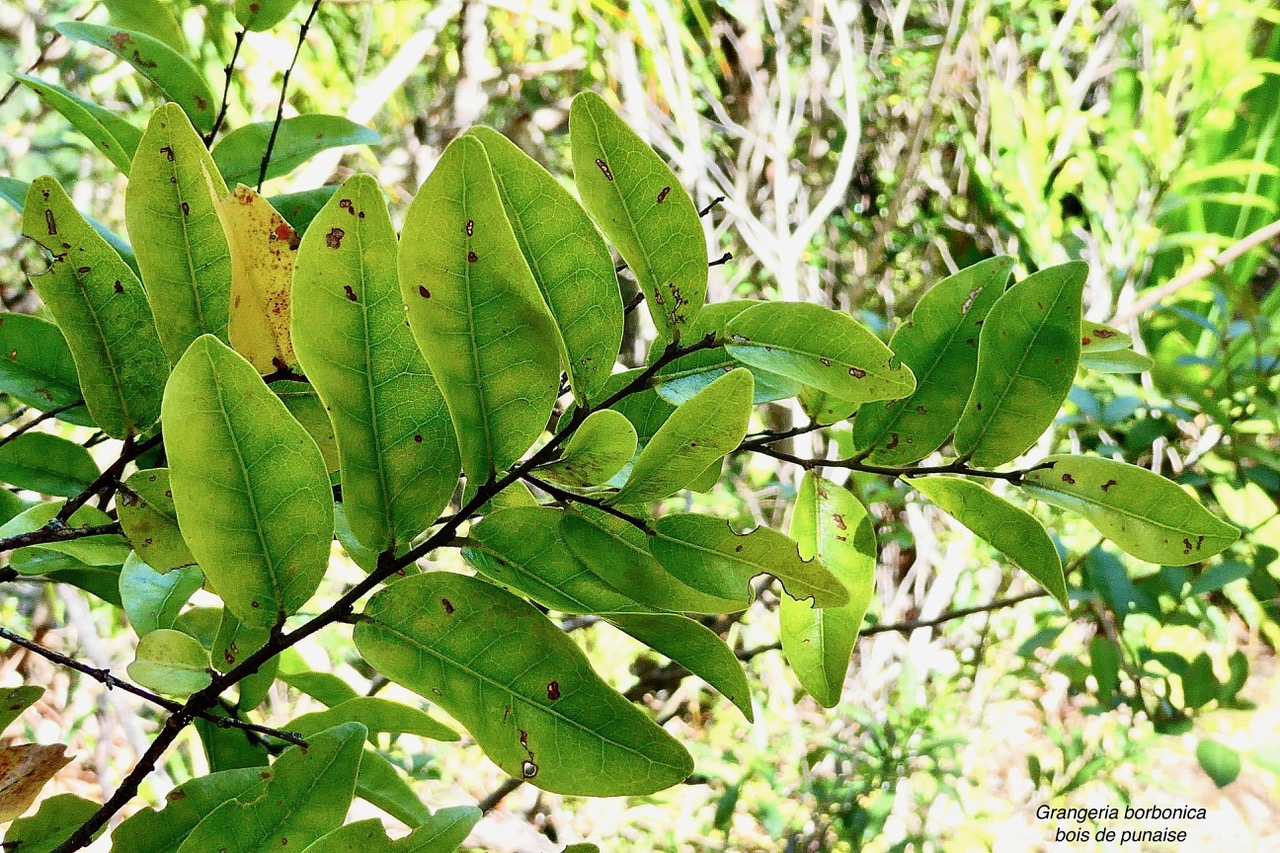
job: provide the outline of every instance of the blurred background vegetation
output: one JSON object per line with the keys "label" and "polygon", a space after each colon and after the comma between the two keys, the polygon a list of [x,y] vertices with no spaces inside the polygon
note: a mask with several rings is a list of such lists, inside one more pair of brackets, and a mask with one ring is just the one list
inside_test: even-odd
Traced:
{"label": "blurred background vegetation", "polygon": [[[1091,262],[1086,316],[1122,325],[1156,362],[1149,374],[1082,374],[1064,416],[1035,452],[1066,448],[1120,458],[1177,478],[1248,534],[1218,559],[1191,569],[1152,566],[1121,555],[1079,523],[1054,531],[1071,560],[1072,613],[1040,598],[910,630],[872,632],[859,643],[841,705],[827,713],[801,694],[778,652],[768,594],[730,630],[755,684],[756,724],[677,671],[642,697],[695,752],[697,783],[643,800],[572,801],[519,787],[494,805],[471,842],[489,850],[547,850],[584,837],[609,850],[1021,850],[1051,848],[1055,823],[1035,819],[1036,805],[1204,805],[1210,818],[1187,824],[1189,844],[1142,849],[1269,849],[1280,840],[1280,682],[1274,653],[1280,640],[1280,382],[1280,267],[1280,11],[1262,0],[1084,2],[1080,0],[798,0],[323,0],[293,72],[284,112],[342,114],[381,133],[381,145],[327,152],[267,185],[271,194],[310,189],[361,171],[377,175],[399,216],[448,140],[475,122],[497,127],[557,174],[568,175],[567,104],[582,89],[602,90],[671,163],[701,206],[724,197],[707,221],[712,257],[733,256],[712,271],[712,300],[748,295],[836,304],[887,335],[933,282],[983,257],[1006,252],[1026,271],[1077,257]],[[987,548],[896,484],[857,474],[850,483],[874,509],[882,550],[869,625],[924,622],[1031,590]],[[67,738],[83,759],[58,778],[62,787],[96,799],[118,782],[144,744],[150,712],[16,652],[0,663],[0,679],[50,684],[52,692],[24,718],[25,736],[47,742]],[[136,4],[14,1],[0,5],[0,70],[33,71],[142,125],[156,90],[106,53],[52,37],[52,24],[76,18],[103,22]],[[123,180],[63,119],[16,82],[0,106],[0,176],[56,175],[83,211],[121,229]],[[104,665],[132,654],[116,612],[67,587],[11,583],[0,606],[2,623]],[[273,117],[309,4],[275,28],[246,37],[230,83],[229,128]],[[415,787],[432,806],[481,801],[505,781],[474,747],[443,747],[404,736],[385,753],[421,781]],[[705,502],[743,523],[783,524],[799,472],[758,460],[737,462]],[[229,2],[166,1],[188,47],[219,90],[237,33]],[[25,277],[44,266],[10,210],[0,211],[0,294],[9,310],[39,310]],[[574,633],[620,690],[664,661],[643,659],[628,639],[595,625]],[[357,689],[379,689],[358,666],[347,635],[331,632],[301,650],[311,668],[332,670]],[[206,765],[199,743],[186,739],[144,793],[153,799]],[[283,722],[313,701],[278,681],[266,706]],[[811,452],[848,451],[847,424],[824,440],[803,435]],[[639,362],[652,329],[630,328],[624,362]],[[802,422],[803,414],[775,404],[772,428]]]}

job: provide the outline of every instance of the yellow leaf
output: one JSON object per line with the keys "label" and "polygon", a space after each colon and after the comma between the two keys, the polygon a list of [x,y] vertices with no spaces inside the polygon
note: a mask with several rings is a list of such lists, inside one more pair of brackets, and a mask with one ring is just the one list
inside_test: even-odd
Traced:
{"label": "yellow leaf", "polygon": [[220,202],[219,214],[226,232],[232,260],[232,284],[229,335],[231,345],[263,375],[298,364],[290,338],[290,286],[299,240],[298,234],[266,200],[249,187],[238,184],[234,191]]}
{"label": "yellow leaf", "polygon": [[72,760],[70,755],[64,755],[64,747],[60,745],[23,744],[14,746],[0,747],[0,823],[15,819],[28,809],[46,783],[61,769]]}

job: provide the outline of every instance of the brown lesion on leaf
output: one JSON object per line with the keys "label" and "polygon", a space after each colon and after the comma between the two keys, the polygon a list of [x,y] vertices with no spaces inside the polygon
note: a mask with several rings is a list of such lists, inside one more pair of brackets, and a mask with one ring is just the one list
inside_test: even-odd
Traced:
{"label": "brown lesion on leaf", "polygon": [[344,290],[346,298],[354,303],[359,300],[354,290],[351,285],[344,285]]}
{"label": "brown lesion on leaf", "polygon": [[57,235],[57,226],[54,212],[50,209],[46,208],[44,216],[48,235]]}
{"label": "brown lesion on leaf", "polygon": [[[155,61],[144,58],[137,49],[132,51],[132,59],[131,63],[140,68],[154,69],[158,66]],[[196,98],[198,108],[202,110],[207,109],[207,103],[197,95]]]}
{"label": "brown lesion on leaf", "polygon": [[338,227],[332,227],[325,236],[325,239],[327,247],[335,250],[340,248],[342,239],[345,237],[345,230]]}
{"label": "brown lesion on leaf", "polygon": [[1087,336],[1081,338],[1081,342],[1082,346],[1088,346],[1092,343],[1092,339]]}
{"label": "brown lesion on leaf", "polygon": [[1110,479],[1101,486],[1101,491],[1108,492],[1111,487],[1118,485],[1118,481],[1114,479]]}
{"label": "brown lesion on leaf", "polygon": [[190,210],[189,203],[183,200],[180,205],[183,215],[185,216],[189,215]]}
{"label": "brown lesion on leaf", "polygon": [[867,376],[867,371],[856,367],[849,367],[849,375],[861,380]]}
{"label": "brown lesion on leaf", "polygon": [[355,215],[355,211],[353,203],[350,199],[344,198],[339,201],[340,209],[346,210],[349,215]]}
{"label": "brown lesion on leaf", "polygon": [[116,51],[123,51],[132,41],[132,37],[127,31],[118,31],[110,36],[109,40]]}
{"label": "brown lesion on leaf", "polygon": [[557,680],[552,680],[547,687],[547,696],[550,701],[555,701],[559,699],[561,695],[559,684]]}
{"label": "brown lesion on leaf", "polygon": [[441,603],[444,610],[447,615],[452,615],[456,609],[449,599],[445,598],[441,598]]}
{"label": "brown lesion on leaf", "polygon": [[1184,546],[1183,555],[1189,555],[1192,551],[1192,544],[1188,538],[1184,538],[1182,541]]}
{"label": "brown lesion on leaf", "polygon": [[614,179],[613,173],[607,163],[602,158],[596,158],[595,163],[607,180],[612,182]]}
{"label": "brown lesion on leaf", "polygon": [[671,190],[671,186],[664,186],[657,196],[657,203],[663,203]]}
{"label": "brown lesion on leaf", "polygon": [[168,161],[172,163],[175,159],[175,155],[171,146],[162,146],[159,150],[161,154],[165,154]]}
{"label": "brown lesion on leaf", "polygon": [[419,433],[415,433],[413,437],[414,442],[420,444],[423,440],[423,436]]}
{"label": "brown lesion on leaf", "polygon": [[890,442],[885,445],[885,450],[892,450],[899,446],[900,442],[900,436],[898,432],[892,433]]}
{"label": "brown lesion on leaf", "polygon": [[117,279],[114,283],[113,289],[116,294],[120,294],[124,292],[124,288],[121,281]]}
{"label": "brown lesion on leaf", "polygon": [[1093,330],[1093,335],[1100,339],[1107,339],[1116,336],[1117,333],[1111,330],[1103,328],[1097,328]]}
{"label": "brown lesion on leaf", "polygon": [[825,357],[820,357],[820,363],[824,366],[830,367],[831,363],[830,359]]}
{"label": "brown lesion on leaf", "polygon": [[1075,478],[1069,473],[1064,473],[1062,476],[1062,481],[1072,485],[1074,485],[1076,482]]}
{"label": "brown lesion on leaf", "polygon": [[421,298],[425,299],[429,299],[431,296],[429,289],[423,285],[420,285],[418,289],[419,294]]}
{"label": "brown lesion on leaf", "polygon": [[464,227],[465,234],[469,237],[473,236],[474,232],[474,226],[475,224],[473,219],[468,219]]}
{"label": "brown lesion on leaf", "polygon": [[843,517],[842,514],[836,513],[832,513],[832,519],[840,530],[847,530],[847,526]]}
{"label": "brown lesion on leaf", "polygon": [[468,263],[474,263],[479,260],[478,255],[473,251],[469,251],[467,257]]}

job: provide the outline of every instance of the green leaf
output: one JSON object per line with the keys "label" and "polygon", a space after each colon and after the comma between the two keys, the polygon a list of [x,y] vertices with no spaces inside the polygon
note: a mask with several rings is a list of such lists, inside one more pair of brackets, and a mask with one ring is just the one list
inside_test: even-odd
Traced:
{"label": "green leaf", "polygon": [[189,48],[172,4],[163,0],[105,0],[111,24],[119,28],[140,31],[163,42],[180,54],[185,54]]}
{"label": "green leaf", "polygon": [[613,504],[642,503],[666,497],[698,478],[708,467],[740,444],[745,436],[750,421],[753,378],[748,370],[735,369],[721,377],[675,410],[649,441],[634,462],[628,482],[612,499]]}
{"label": "green leaf", "polygon": [[19,717],[24,710],[40,698],[44,692],[44,688],[32,685],[24,685],[10,688],[0,688],[0,733]]}
{"label": "green leaf", "polygon": [[680,744],[599,678],[574,642],[531,605],[479,579],[437,572],[404,578],[373,596],[355,629],[355,644],[367,661],[380,672],[438,704],[466,727],[487,755],[506,772],[551,792],[600,796],[648,794],[681,782],[693,769],[692,759]]}
{"label": "green leaf", "polygon": [[356,786],[356,795],[409,826],[419,825],[430,819],[431,814],[404,777],[402,772],[372,747],[367,747],[362,755]]}
{"label": "green leaf", "polygon": [[316,444],[263,382],[251,365],[215,338],[206,334],[193,343],[175,369],[164,397],[164,422],[183,426],[165,431],[165,447],[170,463],[171,487],[183,535],[212,587],[239,620],[252,627],[270,627],[299,609],[316,590],[327,566],[334,521],[332,495],[327,470]]}
{"label": "green leaf", "polygon": [[354,794],[355,781],[366,731],[360,724],[349,723],[326,730],[308,739],[308,748],[291,747],[271,766],[271,774],[259,797],[249,802],[226,802],[211,811],[194,829],[179,849],[179,853],[203,853],[224,848],[242,853],[276,853],[284,847],[302,849],[342,824]]}
{"label": "green leaf", "polygon": [[326,710],[302,715],[290,721],[288,728],[305,736],[345,722],[357,722],[363,724],[370,733],[408,734],[444,742],[456,742],[461,738],[456,732],[420,709],[378,697],[359,696],[349,699]]}
{"label": "green leaf", "polygon": [[[685,402],[721,376],[740,364],[730,356],[722,345],[680,356],[661,368],[654,380],[654,390],[664,400],[675,406]],[[734,300],[705,305],[694,323],[689,326],[686,335],[688,341],[700,341],[712,334],[719,339],[726,338],[725,328],[728,322],[745,310],[762,303],[754,300]],[[801,392],[803,386],[797,381],[754,367],[749,367],[754,379],[753,402],[757,404],[788,398]],[[649,353],[650,362],[662,355],[661,347],[653,347]]]}
{"label": "green leaf", "polygon": [[[193,724],[202,743],[210,769],[215,772],[244,768],[266,768],[269,762],[269,755],[261,738],[250,741],[248,732],[237,728],[225,728],[215,722],[198,717]],[[234,715],[216,707],[210,712],[217,717],[230,717]]]}
{"label": "green leaf", "polygon": [[977,263],[939,282],[920,299],[909,320],[895,331],[888,346],[916,376],[916,389],[910,396],[879,406],[860,407],[854,422],[854,447],[859,454],[870,450],[866,460],[880,465],[904,465],[921,460],[942,445],[960,418],[972,389],[977,369],[979,335],[988,312],[1002,294],[1011,270],[1012,258],[998,257]]}
{"label": "green leaf", "polygon": [[559,329],[562,358],[578,402],[596,402],[617,358],[623,330],[623,307],[612,255],[589,216],[561,183],[507,138],[487,127],[475,127],[468,132],[484,145],[499,193],[519,247]]}
{"label": "green leaf", "polygon": [[[307,114],[284,119],[279,126],[266,174],[266,180],[285,175],[323,150],[354,145],[374,145],[382,142],[380,133],[337,115]],[[227,184],[233,186],[238,183],[257,185],[262,161],[270,139],[274,121],[264,121],[246,125],[228,133],[212,150],[212,157]]]}
{"label": "green leaf", "polygon": [[844,401],[856,403],[905,397],[915,389],[914,376],[877,337],[846,314],[816,304],[771,302],[757,305],[737,315],[725,325],[729,338],[726,349],[730,356],[745,364],[790,378]]}
{"label": "green leaf", "polygon": [[1133,341],[1131,336],[1113,327],[1103,323],[1084,320],[1082,324],[1081,354],[1082,358],[1086,355],[1132,349]]}
{"label": "green leaf", "polygon": [[1079,363],[1082,293],[1088,269],[1084,262],[1072,262],[1039,271],[1011,287],[989,311],[979,341],[978,368],[971,395],[954,433],[955,452],[980,467],[991,467],[1005,463],[1027,450],[1051,425],[1071,387]]}
{"label": "green leaf", "polygon": [[65,339],[55,324],[31,315],[4,312],[0,317],[0,391],[39,411],[63,410],[56,416],[65,422],[86,426],[94,425],[83,403],[74,361]]}
{"label": "green leaf", "polygon": [[[100,534],[81,538],[24,547],[13,552],[13,567],[21,572],[17,559],[21,554],[54,552],[67,555],[87,564],[95,566],[119,566],[129,555],[129,546],[121,536],[113,534]],[[0,527],[0,538],[31,532],[39,529],[56,517],[64,501],[41,503],[31,506]],[[83,506],[73,513],[68,524],[73,527],[86,527],[111,524],[111,519],[102,511],[90,506]]]}
{"label": "green leaf", "polygon": [[760,527],[746,533],[738,533],[723,519],[690,513],[674,513],[657,520],[655,535],[650,538],[649,549],[667,570],[687,584],[708,594],[737,600],[740,610],[752,601],[750,579],[767,572],[779,579],[790,596],[799,599],[813,599],[816,607],[840,606],[849,602],[849,594],[842,583],[817,559],[801,559],[796,541],[770,528]]}
{"label": "green leaf", "polygon": [[90,453],[78,444],[56,435],[39,432],[25,432],[0,446],[0,481],[22,489],[69,498],[77,495],[98,478],[100,472]]}
{"label": "green leaf", "polygon": [[569,511],[562,515],[560,529],[565,544],[584,566],[602,582],[617,589],[623,595],[657,610],[704,613],[727,613],[740,611],[746,606],[742,602],[743,591],[734,578],[719,580],[718,587],[728,588],[728,595],[709,593],[700,588],[709,585],[708,579],[698,579],[699,588],[687,583],[663,566],[650,551],[648,536],[627,522],[597,511]]}
{"label": "green leaf", "polygon": [[466,838],[482,816],[480,809],[470,806],[461,806],[438,810],[407,836],[394,841],[389,838],[380,820],[368,819],[348,824],[327,835],[307,848],[305,853],[453,853]]}
{"label": "green leaf", "polygon": [[791,536],[798,544],[801,559],[819,558],[849,591],[849,603],[837,607],[817,608],[784,594],[779,601],[780,638],[784,655],[803,688],[824,707],[831,708],[839,702],[861,623],[873,595],[877,548],[873,519],[856,496],[843,487],[807,472],[802,480],[793,511]]}
{"label": "green leaf", "polygon": [[370,176],[356,176],[347,181],[316,219],[300,247],[293,282],[293,339],[300,363],[332,419],[340,460],[345,515],[355,537],[365,547],[380,552],[405,544],[434,521],[453,494],[460,466],[457,444],[445,402],[405,322],[396,269],[396,238],[380,189]]}
{"label": "green leaf", "polygon": [[1069,607],[1064,572],[1058,552],[1041,523],[1026,511],[1014,506],[976,483],[953,477],[912,478],[911,486],[1001,553],[1032,577],[1051,594],[1066,611]]}
{"label": "green leaf", "polygon": [[574,98],[570,113],[570,133],[575,182],[585,207],[628,265],[645,296],[660,338],[684,344],[683,330],[695,321],[707,295],[708,257],[701,221],[694,203],[669,167],[598,95],[586,91]]}
{"label": "green leaf", "polygon": [[1082,353],[1079,365],[1095,372],[1129,374],[1146,372],[1154,367],[1154,361],[1150,357],[1131,350],[1118,350],[1105,352]]}
{"label": "green leaf", "polygon": [[[132,249],[123,239],[94,218],[86,216],[86,220],[101,237],[116,251],[135,274],[138,270],[136,258]],[[30,187],[28,183],[8,177],[0,176],[0,197],[14,207],[20,215],[24,212],[26,197]]]}
{"label": "green leaf", "polygon": [[186,836],[213,810],[224,803],[239,800],[248,801],[256,798],[264,784],[263,775],[270,776],[271,772],[249,767],[212,773],[192,779],[180,785],[168,794],[163,810],[143,809],[125,820],[112,833],[112,853],[176,853]]}
{"label": "green leaf", "polygon": [[[270,631],[264,628],[248,626],[238,620],[230,610],[224,610],[214,641],[211,647],[211,657],[214,667],[221,672],[229,672],[251,655],[261,649],[270,640]],[[275,678],[279,664],[279,657],[275,656],[259,668],[256,672],[240,681],[238,688],[239,694],[236,707],[241,710],[254,709],[264,700]]]}
{"label": "green leaf", "polygon": [[145,33],[109,26],[77,22],[63,22],[54,28],[70,40],[86,42],[107,50],[134,67],[137,71],[156,85],[190,117],[191,122],[203,131],[210,131],[214,125],[216,101],[208,83],[191,63],[167,44]]}
{"label": "green leaf", "polygon": [[127,479],[117,498],[117,512],[126,537],[137,554],[152,569],[163,574],[173,569],[191,565],[196,562],[188,547],[179,527],[170,485],[168,468],[139,470]]}
{"label": "green leaf", "polygon": [[340,469],[340,459],[331,419],[314,387],[307,382],[291,381],[276,381],[271,384],[271,389],[284,404],[292,416],[301,424],[317,443],[328,471],[335,472]]}
{"label": "green leaf", "polygon": [[13,74],[15,78],[37,93],[46,104],[59,112],[115,165],[126,177],[129,173],[132,159],[142,135],[141,131],[109,110],[84,99],[61,87],[25,74]]}
{"label": "green leaf", "polygon": [[338,185],[326,185],[314,189],[276,195],[267,198],[270,203],[300,235],[304,235],[314,218],[338,189]]}
{"label": "green leaf", "polygon": [[228,241],[218,214],[218,201],[228,193],[202,141],[181,109],[176,104],[165,104],[153,111],[135,157],[125,196],[125,217],[162,343],[171,363],[176,363],[193,340],[206,332],[228,341],[232,271]]}
{"label": "green leaf", "polygon": [[574,614],[647,610],[595,575],[580,562],[560,535],[560,524],[564,511],[555,507],[508,507],[488,514],[470,530],[467,546],[462,549],[464,559],[493,582],[526,596],[551,609]]}
{"label": "green leaf", "polygon": [[[72,794],[58,794],[43,801],[38,811],[32,816],[15,820],[5,834],[4,849],[16,853],[51,853],[99,809],[97,804]],[[102,833],[100,828],[93,837]]]}
{"label": "green leaf", "polygon": [[1225,788],[1237,779],[1241,770],[1241,760],[1237,751],[1213,739],[1206,738],[1197,743],[1196,756],[1202,768],[1218,788]]}
{"label": "green leaf", "polygon": [[1197,500],[1172,481],[1140,467],[1101,458],[1060,455],[1047,457],[1036,470],[1029,472],[1020,483],[1029,494],[1055,506],[1079,514],[1122,549],[1141,560],[1173,566],[1196,564],[1222,551],[1238,539],[1241,531],[1208,512]]}
{"label": "green leaf", "polygon": [[750,692],[745,673],[735,654],[717,634],[697,621],[678,614],[611,613],[604,615],[608,622],[698,676],[732,702],[750,722],[754,720]]}
{"label": "green leaf", "polygon": [[290,686],[330,707],[340,704],[359,695],[346,681],[331,673],[304,671],[302,672],[281,672],[280,679]]}
{"label": "green leaf", "polygon": [[237,21],[250,31],[259,32],[270,29],[285,18],[297,3],[297,0],[235,0],[235,14]]}
{"label": "green leaf", "polygon": [[461,448],[462,466],[470,482],[478,484],[517,461],[545,429],[559,386],[559,359],[555,344],[557,331],[506,217],[483,145],[472,136],[461,136],[450,144],[408,208],[399,253],[400,284],[413,333],[447,402]]}
{"label": "green leaf", "polygon": [[570,438],[558,460],[540,469],[539,474],[549,480],[570,486],[582,487],[597,486],[606,483],[622,470],[632,459],[636,451],[637,441],[636,430],[623,414],[607,409],[594,412],[585,419]]}
{"label": "green leaf", "polygon": [[153,425],[160,414],[160,397],[168,373],[142,286],[133,272],[79,214],[55,180],[45,176],[32,183],[25,202],[22,233],[42,244],[55,258],[48,272],[32,278],[32,282],[64,334],[75,361],[79,382],[91,417],[104,432],[115,439],[133,436]]}
{"label": "green leaf", "polygon": [[196,640],[181,631],[160,628],[143,635],[138,643],[135,659],[128,667],[129,676],[140,684],[158,692],[175,695],[188,695],[207,687],[212,681],[209,654]]}
{"label": "green leaf", "polygon": [[128,620],[138,635],[143,636],[155,630],[173,628],[181,609],[187,601],[203,585],[203,574],[197,566],[191,565],[163,574],[158,573],[135,553],[131,553],[120,574],[120,595]]}

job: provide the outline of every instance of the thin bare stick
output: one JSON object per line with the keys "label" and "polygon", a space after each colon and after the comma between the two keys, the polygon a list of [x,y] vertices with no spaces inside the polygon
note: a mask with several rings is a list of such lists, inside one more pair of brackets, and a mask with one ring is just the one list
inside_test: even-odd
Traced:
{"label": "thin bare stick", "polygon": [[210,147],[216,137],[225,119],[229,103],[229,95],[236,63],[247,32],[243,27],[237,31],[232,55],[228,64],[224,67],[225,77],[224,90],[222,94],[221,105],[213,127],[204,138],[205,147]]}
{"label": "thin bare stick", "polygon": [[314,0],[308,15],[301,28],[294,55],[284,75],[281,87],[280,96],[276,115],[260,167],[257,189],[260,192],[264,184],[272,153],[283,117],[290,77],[298,60],[300,53],[310,26],[320,6],[321,0]]}

